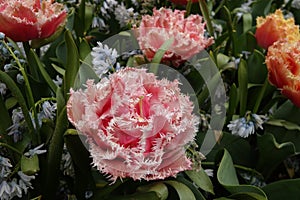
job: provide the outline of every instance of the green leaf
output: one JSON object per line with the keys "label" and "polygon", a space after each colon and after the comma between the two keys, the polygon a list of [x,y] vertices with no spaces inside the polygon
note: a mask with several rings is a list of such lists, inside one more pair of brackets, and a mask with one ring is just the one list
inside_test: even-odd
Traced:
{"label": "green leaf", "polygon": [[64,76],[65,74],[65,69],[62,68],[52,63],[52,66],[56,71],[57,72],[61,75]]}
{"label": "green leaf", "polygon": [[145,193],[136,193],[131,195],[121,196],[111,196],[107,199],[110,200],[160,200],[160,199],[155,192],[149,192]]}
{"label": "green leaf", "polygon": [[43,184],[44,188],[43,189],[43,196],[47,199],[54,199],[57,187],[59,182],[60,164],[61,160],[64,141],[63,140],[63,135],[66,130],[67,130],[68,124],[67,114],[66,107],[64,107],[64,109],[58,115],[56,124],[52,139],[51,140],[49,147],[47,159],[47,167],[45,172],[46,174]]}
{"label": "green leaf", "polygon": [[137,188],[137,191],[143,193],[150,192],[152,191],[156,193],[160,200],[166,200],[168,197],[168,189],[166,185],[162,182],[159,182],[151,184],[147,185],[144,185]]}
{"label": "green leaf", "polygon": [[272,134],[265,134],[257,137],[257,144],[259,152],[259,158],[257,162],[257,170],[261,172],[267,180],[272,174],[273,172],[280,163],[289,156],[295,154],[295,147],[293,143],[291,142],[286,142],[281,144],[277,143],[277,142]]}
{"label": "green leaf", "polygon": [[242,193],[236,193],[232,195],[228,196],[231,198],[237,200],[256,200],[265,199],[263,198],[262,197],[262,196],[256,193],[246,192]]}
{"label": "green leaf", "polygon": [[82,39],[80,43],[79,49],[80,57],[82,60],[86,60],[84,59],[90,54],[91,50],[90,46],[86,39]]}
{"label": "green leaf", "polygon": [[251,29],[252,27],[252,17],[251,13],[247,13],[243,14],[243,32],[245,33]]}
{"label": "green leaf", "polygon": [[176,190],[178,195],[180,199],[181,200],[196,200],[196,199],[192,191],[184,184],[180,182],[176,181],[165,181],[163,182],[171,186]]}
{"label": "green leaf", "polygon": [[175,179],[177,180],[184,184],[192,191],[195,196],[196,199],[199,200],[206,200],[205,198],[200,191],[197,186],[196,187],[194,183],[193,183],[181,176],[179,176]]}
{"label": "green leaf", "polygon": [[248,87],[248,76],[247,63],[242,59],[239,65],[238,70],[238,78],[239,88],[238,86],[239,91],[240,107],[240,116],[244,116],[245,112],[246,114],[247,105]]}
{"label": "green leaf", "polygon": [[235,112],[238,105],[239,99],[238,92],[237,88],[235,84],[232,84],[229,95],[229,105],[227,113],[228,120],[232,120],[231,119]]}
{"label": "green leaf", "polygon": [[210,192],[212,194],[214,194],[213,186],[211,181],[207,174],[205,173],[204,169],[202,169],[198,171],[194,171],[189,170],[184,172],[187,174],[187,175],[197,186],[205,191]]}
{"label": "green leaf", "polygon": [[287,129],[288,130],[295,130],[300,131],[300,127],[299,125],[285,120],[277,119],[270,119],[265,123],[267,124],[275,126],[283,127]]}
{"label": "green leaf", "polygon": [[79,69],[75,81],[73,89],[77,90],[77,89],[81,88],[82,90],[84,87],[84,85],[88,79],[94,79],[95,83],[99,81],[99,77],[98,77],[93,69],[89,66],[85,64],[82,64]]}
{"label": "green leaf", "polygon": [[300,180],[299,178],[297,179],[283,180],[271,183],[262,188],[267,195],[270,200],[274,200],[293,199],[299,199],[300,189]]}
{"label": "green leaf", "polygon": [[78,37],[82,37],[84,35],[85,27],[85,20],[86,0],[81,0],[80,4],[78,8],[75,13],[74,27],[75,32]]}
{"label": "green leaf", "polygon": [[217,172],[217,177],[220,183],[226,187],[227,186],[235,186],[239,185],[238,179],[236,173],[233,163],[232,159],[229,153],[226,149],[224,149],[224,153],[221,161],[220,164],[219,168]]}
{"label": "green leaf", "polygon": [[[278,108],[275,112],[273,116],[273,118],[278,119],[286,120],[287,121],[300,125],[300,109],[294,105],[291,101],[286,101],[285,103]],[[294,117],[291,117],[292,116]]]}
{"label": "green leaf", "polygon": [[91,164],[92,160],[91,159],[90,154],[83,142],[85,142],[85,138],[80,138],[84,136],[79,136],[76,130],[74,129],[69,129],[64,133],[64,138],[67,148],[71,155],[73,162],[75,166],[76,173],[75,182],[75,190],[78,198],[84,198],[84,193],[89,190],[94,190],[95,186],[95,185],[91,171]]}
{"label": "green leaf", "polygon": [[67,93],[68,94],[71,87],[73,87],[77,74],[79,67],[79,55],[77,47],[73,39],[72,35],[70,31],[66,31],[65,34],[65,38],[67,50],[67,59],[65,76],[64,81],[64,96],[67,97]]}
{"label": "green leaf", "polygon": [[232,159],[229,153],[225,148],[224,150],[223,157],[222,157],[217,174],[217,178],[220,184],[224,186],[231,194],[244,193],[242,194],[251,193],[256,193],[259,198],[256,198],[260,200],[265,200],[267,199],[265,194],[260,188],[250,185],[240,185],[237,176],[233,163]]}
{"label": "green leaf", "polygon": [[7,130],[10,126],[12,123],[12,121],[8,111],[5,105],[3,98],[0,95],[0,114],[1,112],[0,117],[0,135],[6,137],[7,134],[5,134]]}
{"label": "green leaf", "polygon": [[34,133],[35,131],[31,118],[29,114],[29,111],[27,107],[25,98],[23,97],[22,93],[14,81],[9,75],[2,71],[0,71],[0,80],[4,83],[5,83],[8,88],[12,93],[13,96],[15,97],[19,104],[21,108],[26,122],[29,129],[30,134],[34,144],[37,142],[36,139],[36,134]]}
{"label": "green leaf", "polygon": [[159,64],[164,55],[166,51],[168,51],[170,46],[173,44],[174,40],[174,38],[169,38],[171,39],[166,40],[157,51],[155,54],[153,60],[152,58],[152,63],[156,63]]}
{"label": "green leaf", "polygon": [[47,83],[53,92],[55,92],[57,88],[56,84],[53,81],[47,72],[44,68],[44,67],[40,60],[34,51],[31,49],[29,53],[29,55],[33,58],[32,63],[36,63],[35,64],[38,68],[44,79]]}

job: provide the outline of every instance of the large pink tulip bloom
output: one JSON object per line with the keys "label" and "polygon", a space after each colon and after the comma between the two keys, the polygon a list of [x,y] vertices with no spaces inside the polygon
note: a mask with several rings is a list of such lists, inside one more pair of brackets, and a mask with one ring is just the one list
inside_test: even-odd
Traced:
{"label": "large pink tulip bloom", "polygon": [[193,141],[198,125],[198,118],[192,113],[193,109],[193,105],[188,96],[182,94],[178,86],[178,81],[158,80],[153,73],[147,73],[145,69],[126,68],[115,73],[95,84],[92,80],[88,80],[86,84],[87,89],[75,91],[71,91],[71,95],[67,105],[68,117],[71,123],[76,127],[78,131],[87,136],[94,165],[102,172],[110,175],[111,179],[130,177],[136,180],[144,179],[148,180],[163,179],[170,176],[174,176],[181,171],[191,169],[191,162],[187,157],[185,152],[187,144]]}

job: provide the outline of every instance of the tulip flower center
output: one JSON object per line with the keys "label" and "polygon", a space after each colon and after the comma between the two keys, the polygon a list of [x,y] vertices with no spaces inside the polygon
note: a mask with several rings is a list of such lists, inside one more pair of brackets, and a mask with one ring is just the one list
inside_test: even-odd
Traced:
{"label": "tulip flower center", "polygon": [[138,115],[138,121],[142,123],[139,125],[145,125],[148,123],[144,120],[147,119],[150,113],[149,112],[150,108],[150,104],[149,101],[150,97],[148,96],[141,96],[140,95],[139,100],[135,107],[137,115]]}

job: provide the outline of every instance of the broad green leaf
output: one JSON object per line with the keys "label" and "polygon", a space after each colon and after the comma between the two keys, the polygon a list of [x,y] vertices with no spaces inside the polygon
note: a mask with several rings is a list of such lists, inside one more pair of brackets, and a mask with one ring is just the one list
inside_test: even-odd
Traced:
{"label": "broad green leaf", "polygon": [[205,173],[204,169],[202,169],[198,171],[190,170],[184,172],[188,175],[188,176],[197,186],[205,191],[210,192],[212,194],[214,194],[213,186],[211,181],[207,174]]}
{"label": "broad green leaf", "polygon": [[194,195],[197,200],[206,200],[205,198],[196,185],[188,180],[181,176],[179,176],[175,179],[177,180],[184,184],[192,191]]}
{"label": "broad green leaf", "polygon": [[180,199],[181,200],[196,200],[196,199],[192,191],[184,184],[180,182],[176,181],[165,181],[163,182],[171,186],[176,190],[178,195]]}
{"label": "broad green leaf", "polygon": [[84,145],[85,139],[80,137],[75,129],[69,129],[65,132],[64,137],[64,138],[66,145],[66,146],[71,155],[73,162],[75,166],[75,175],[76,173],[75,182],[75,186],[76,193],[78,197],[84,198],[84,195],[85,191],[94,189],[95,185],[91,171],[91,162],[92,162],[89,151],[87,150],[87,146]]}
{"label": "broad green leaf", "polygon": [[272,173],[281,162],[289,156],[295,154],[295,147],[293,143],[291,142],[286,142],[281,144],[277,143],[276,139],[275,138],[272,134],[265,134],[257,137],[257,145],[259,153],[259,158],[257,162],[257,170],[261,172],[267,180],[267,178],[269,178]]}
{"label": "broad green leaf", "polygon": [[288,130],[295,130],[300,131],[300,127],[299,125],[285,120],[277,119],[271,119],[269,120],[265,123],[271,125],[276,126],[283,127],[287,129]]}
{"label": "broad green leaf", "polygon": [[254,84],[263,84],[267,76],[267,72],[268,73],[266,65],[264,64],[265,60],[265,55],[261,52],[255,49],[252,54],[251,54],[247,60],[248,72],[248,77],[249,81],[247,82]]}
{"label": "broad green leaf", "polygon": [[247,63],[244,61],[246,60],[241,60],[241,61],[238,68],[238,81],[239,85],[238,87],[239,91],[240,109],[240,116],[242,116],[246,113],[247,105],[248,87],[248,70]]}
{"label": "broad green leaf", "polygon": [[217,64],[218,68],[224,69],[223,68],[222,66],[226,65],[230,60],[230,57],[224,54],[220,53],[218,53],[217,56]]}
{"label": "broad green leaf", "polygon": [[238,186],[239,184],[239,182],[236,173],[233,163],[232,159],[229,153],[226,149],[224,149],[224,153],[217,172],[217,177],[220,183],[226,187],[227,186]]}
{"label": "broad green leaf", "polygon": [[159,182],[151,184],[147,185],[144,185],[137,188],[137,191],[142,193],[151,192],[151,191],[155,192],[157,196],[158,196],[160,200],[166,200],[168,197],[168,189],[166,185],[162,182]]}
{"label": "broad green leaf", "polygon": [[255,153],[246,139],[232,135],[232,134],[227,132],[223,132],[221,140],[215,145],[211,152],[207,155],[206,156],[206,160],[204,161],[210,162],[214,162],[216,157],[218,153],[219,152],[225,148],[230,154],[231,157],[234,161],[236,165],[247,166],[245,167],[251,168],[255,167],[255,161],[256,161],[255,157]]}
{"label": "broad green leaf", "polygon": [[276,139],[277,142],[280,143],[292,142],[294,145],[296,149],[296,152],[300,152],[300,135],[298,130],[289,130],[283,127],[266,124],[265,127],[265,134],[270,133],[268,134],[273,134]]}
{"label": "broad green leaf", "polygon": [[243,32],[245,33],[251,29],[252,27],[252,17],[251,13],[247,13],[243,14]]}
{"label": "broad green leaf", "polygon": [[280,119],[292,122],[297,124],[300,125],[300,109],[295,106],[291,101],[286,101],[285,103],[278,108],[275,112],[273,116],[273,118],[278,119]]}
{"label": "broad green leaf", "polygon": [[64,81],[64,96],[66,97],[69,92],[70,88],[73,87],[77,74],[79,67],[79,55],[77,47],[73,39],[72,35],[70,31],[66,31],[65,34],[65,38],[67,50],[67,59],[65,76]]}
{"label": "broad green leaf", "polygon": [[81,0],[81,1],[77,9],[76,10],[75,14],[74,27],[75,32],[78,37],[83,37],[85,30],[85,16],[86,4],[86,0]]}
{"label": "broad green leaf", "polygon": [[110,200],[160,200],[160,199],[155,192],[148,192],[146,193],[138,193],[130,195],[122,196],[111,196],[108,198],[105,199]]}
{"label": "broad green leaf", "polygon": [[267,195],[270,200],[279,200],[288,199],[290,200],[295,199],[299,199],[300,189],[300,180],[299,178],[297,179],[283,180],[271,183],[262,188]]}
{"label": "broad green leaf", "polygon": [[232,195],[228,196],[231,198],[237,200],[259,200],[264,199],[266,198],[262,198],[262,196],[256,193],[246,192],[242,193],[236,193]]}
{"label": "broad green leaf", "polygon": [[86,39],[82,39],[80,43],[79,49],[80,57],[83,61],[89,54],[90,54],[91,50],[90,46]]}
{"label": "broad green leaf", "polygon": [[267,200],[266,196],[263,191],[259,188],[251,185],[240,185],[237,176],[236,171],[234,167],[232,159],[229,153],[226,149],[224,149],[224,153],[220,163],[219,168],[217,172],[217,178],[220,184],[224,186],[231,194],[242,193],[255,193],[260,197],[256,199],[263,200]]}

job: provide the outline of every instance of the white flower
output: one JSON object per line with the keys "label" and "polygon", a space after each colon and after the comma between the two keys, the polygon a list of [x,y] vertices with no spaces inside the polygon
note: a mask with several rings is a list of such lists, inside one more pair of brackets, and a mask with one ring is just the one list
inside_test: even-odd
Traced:
{"label": "white flower", "polygon": [[293,0],[291,5],[293,8],[300,9],[300,0]]}
{"label": "white flower", "polygon": [[97,42],[98,46],[94,47],[93,48],[91,54],[93,58],[92,62],[95,72],[100,78],[110,70],[108,69],[113,69],[113,67],[117,60],[118,55],[119,56],[116,50],[108,47],[107,45],[103,45],[101,42]]}
{"label": "white flower", "polygon": [[132,8],[128,8],[128,9],[124,6],[123,1],[119,6],[118,4],[114,11],[115,16],[120,25],[121,28],[126,26],[130,21],[131,20],[136,18],[138,14],[134,12],[134,9]]}
{"label": "white flower", "polygon": [[261,128],[259,129],[263,129],[262,125],[267,118],[265,116],[254,114],[247,113],[246,116],[235,120],[229,122],[231,123],[227,125],[227,126],[233,135],[236,135],[245,138],[252,134],[254,134],[256,129]]}
{"label": "white flower", "polygon": [[61,86],[62,84],[62,78],[58,75],[57,75],[55,80],[52,81],[58,86]]}
{"label": "white flower", "polygon": [[10,184],[11,190],[10,195],[11,197],[18,196],[20,199],[22,196],[22,191],[21,187],[17,184],[17,179],[15,178],[8,184]]}
{"label": "white flower", "polygon": [[24,153],[25,156],[32,157],[32,156],[42,154],[47,152],[47,150],[41,150],[41,148],[45,145],[43,144],[42,144],[38,146],[33,149],[30,149],[28,152]]}
{"label": "white flower", "polygon": [[56,103],[48,102],[50,101],[47,101],[43,102],[42,106],[42,110],[38,115],[38,116],[40,120],[45,119],[53,119],[56,115],[57,104]]}
{"label": "white flower", "polygon": [[6,182],[5,180],[1,182],[0,187],[0,199],[3,200],[8,200],[12,199],[10,197],[11,188],[9,184],[8,185],[7,180]]}
{"label": "white flower", "polygon": [[7,87],[5,83],[0,82],[0,95],[5,95],[6,93]]}

